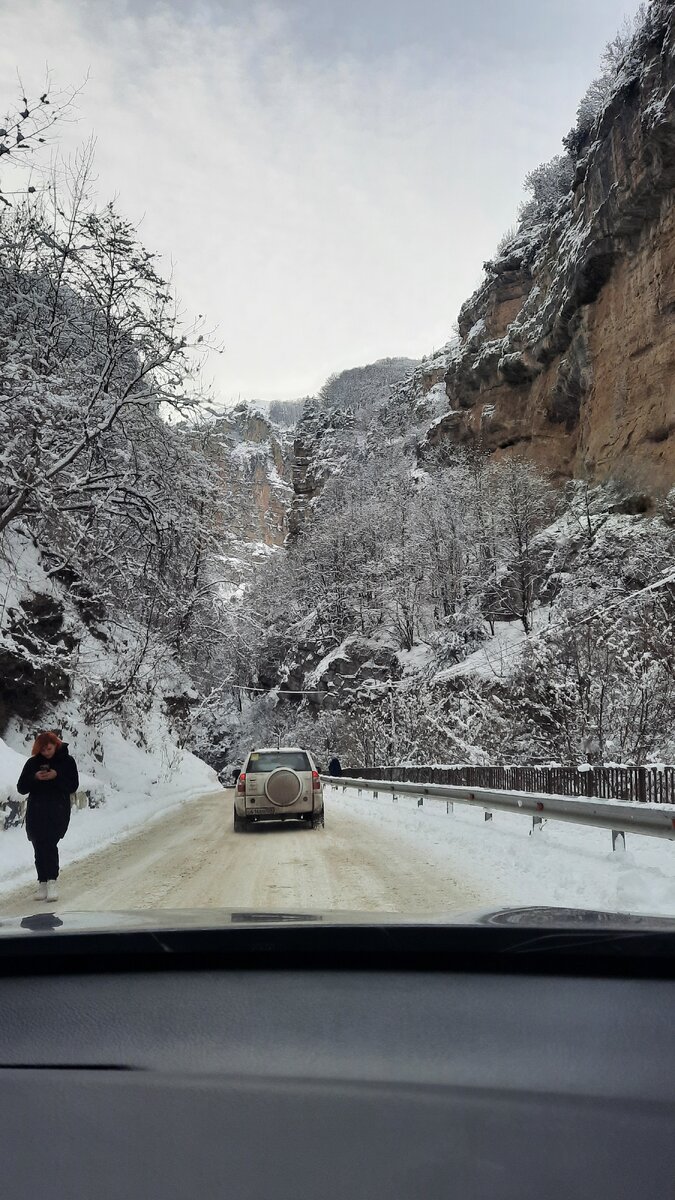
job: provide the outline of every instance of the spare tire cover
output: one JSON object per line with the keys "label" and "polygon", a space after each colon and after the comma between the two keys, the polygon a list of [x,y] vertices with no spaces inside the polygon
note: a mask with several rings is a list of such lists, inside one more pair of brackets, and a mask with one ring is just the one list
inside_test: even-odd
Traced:
{"label": "spare tire cover", "polygon": [[298,800],[302,791],[302,782],[297,774],[289,768],[278,768],[268,776],[265,786],[265,792],[268,798],[275,806],[286,807]]}

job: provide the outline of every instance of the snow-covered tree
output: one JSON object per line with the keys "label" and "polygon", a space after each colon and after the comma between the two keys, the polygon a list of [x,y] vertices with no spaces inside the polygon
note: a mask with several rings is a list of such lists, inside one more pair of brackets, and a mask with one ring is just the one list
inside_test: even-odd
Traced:
{"label": "snow-covered tree", "polygon": [[[17,200],[36,193],[40,189],[45,169],[43,150],[52,142],[55,127],[69,117],[78,89],[66,89],[55,93],[47,76],[43,92],[31,100],[24,94],[0,116],[0,199],[0,207],[10,208]],[[9,164],[13,169],[9,182],[4,170]]]}
{"label": "snow-covered tree", "polygon": [[522,207],[520,217],[522,224],[530,225],[549,220],[563,197],[569,193],[574,173],[574,163],[569,153],[564,153],[533,169],[525,178],[524,187],[531,197]]}
{"label": "snow-covered tree", "polygon": [[650,6],[646,3],[641,3],[633,17],[626,17],[619,31],[606,45],[601,56],[599,74],[592,80],[581,99],[577,111],[575,125],[563,140],[564,146],[573,157],[577,157],[587,142],[592,128],[613,92],[617,84],[621,69],[630,55],[631,50],[639,34],[647,25],[650,19]]}
{"label": "snow-covered tree", "polygon": [[390,388],[409,374],[416,364],[414,360],[402,358],[386,358],[363,367],[353,368],[331,375],[321,389],[318,398],[320,405],[324,407],[334,407],[339,410],[348,410],[356,414],[369,416],[378,403],[387,398]]}
{"label": "snow-covered tree", "polygon": [[[161,659],[204,664],[220,643],[212,582],[214,542],[228,505],[205,450],[209,434],[198,421],[199,395],[194,383],[202,336],[199,326],[183,324],[170,285],[159,274],[156,258],[143,247],[133,226],[111,205],[95,206],[90,187],[92,156],[90,147],[79,156],[74,168],[57,171],[48,186],[2,208],[0,219],[0,554],[10,553],[12,533],[30,533],[50,578],[67,587],[86,623],[103,639],[107,628],[118,627],[126,636],[127,653],[112,671],[84,662],[73,647],[77,668],[92,719],[115,708],[147,678],[158,674]],[[13,653],[21,654],[21,643],[10,631],[11,614],[3,612],[3,634],[12,640]],[[33,659],[54,657],[48,643],[31,649]]]}
{"label": "snow-covered tree", "polygon": [[546,571],[546,564],[537,542],[537,534],[551,519],[555,510],[556,498],[545,478],[536,465],[522,458],[512,457],[488,467],[488,489],[490,494],[497,562],[497,569],[489,586],[488,608],[493,618],[509,619],[516,618],[521,622],[526,633],[530,632],[533,612]]}

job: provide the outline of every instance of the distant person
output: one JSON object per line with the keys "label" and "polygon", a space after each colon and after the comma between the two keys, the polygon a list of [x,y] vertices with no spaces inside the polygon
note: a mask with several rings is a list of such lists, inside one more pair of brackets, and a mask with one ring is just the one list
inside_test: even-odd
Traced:
{"label": "distant person", "polygon": [[232,773],[233,784],[236,786],[240,773],[240,768],[235,768]]}
{"label": "distant person", "polygon": [[333,757],[330,761],[329,765],[328,772],[331,777],[342,777],[342,769],[340,761],[337,757]]}
{"label": "distant person", "polygon": [[69,826],[71,810],[71,795],[79,789],[79,778],[76,763],[68,751],[68,746],[55,732],[48,731],[38,734],[32,749],[32,755],[25,764],[17,785],[20,795],[28,794],[26,818],[26,830],[28,838],[33,845],[38,883],[36,899],[51,901],[58,899],[57,882],[59,874],[58,842],[63,838]]}

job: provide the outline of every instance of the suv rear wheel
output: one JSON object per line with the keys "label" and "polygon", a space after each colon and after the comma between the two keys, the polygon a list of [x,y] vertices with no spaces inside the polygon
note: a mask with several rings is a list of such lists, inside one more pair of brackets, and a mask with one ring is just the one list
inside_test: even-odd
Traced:
{"label": "suv rear wheel", "polygon": [[319,813],[314,814],[311,820],[311,828],[314,829],[320,828],[324,828],[324,814],[323,810]]}
{"label": "suv rear wheel", "polygon": [[237,812],[236,806],[234,806],[233,813],[233,828],[234,832],[246,832],[248,828],[249,822],[244,818],[240,816]]}

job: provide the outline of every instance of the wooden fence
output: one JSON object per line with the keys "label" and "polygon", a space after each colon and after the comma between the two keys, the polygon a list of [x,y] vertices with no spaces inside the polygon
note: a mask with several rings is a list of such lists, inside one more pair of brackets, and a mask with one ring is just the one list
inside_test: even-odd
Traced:
{"label": "wooden fence", "polygon": [[675,766],[618,767],[596,766],[582,769],[571,767],[515,766],[399,767],[395,766],[371,768],[343,767],[343,773],[346,777],[416,783],[429,783],[575,796],[609,798],[647,803],[666,803],[675,805]]}

